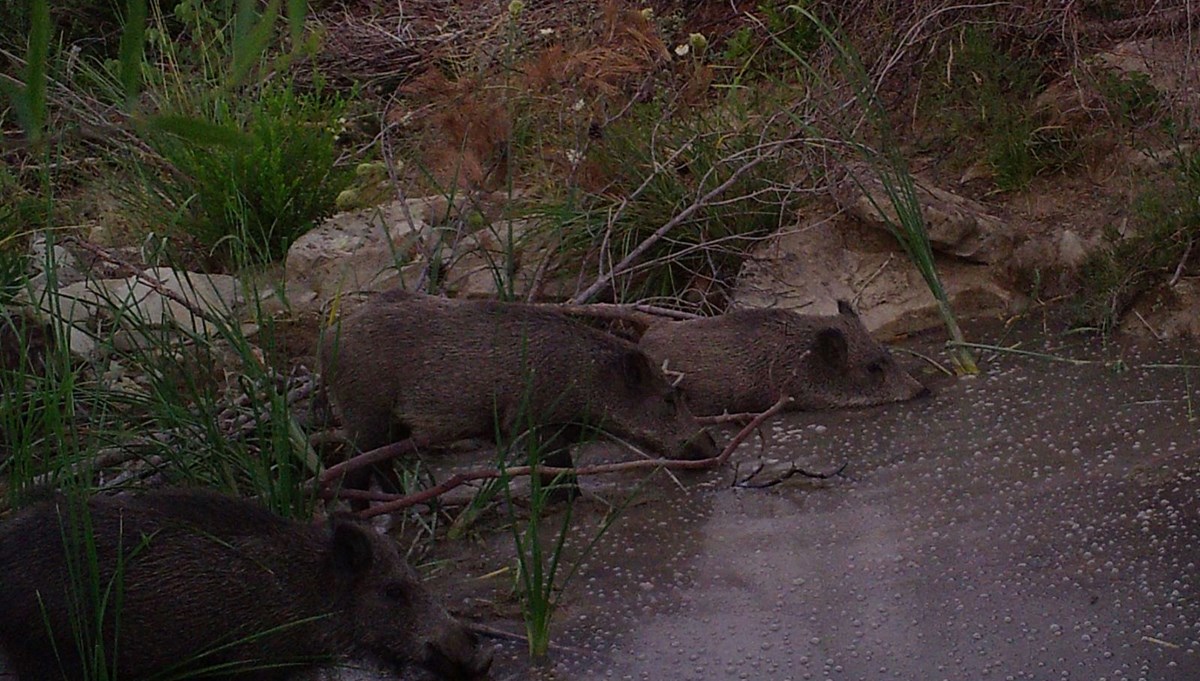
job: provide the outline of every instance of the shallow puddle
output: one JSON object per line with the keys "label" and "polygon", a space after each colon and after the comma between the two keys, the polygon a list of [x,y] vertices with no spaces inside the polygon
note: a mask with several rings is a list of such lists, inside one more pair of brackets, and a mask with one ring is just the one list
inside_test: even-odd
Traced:
{"label": "shallow puddle", "polygon": [[[626,510],[569,587],[554,629],[560,648],[535,675],[546,679],[1055,679],[1188,681],[1200,678],[1200,371],[1145,367],[1153,363],[1199,363],[1183,346],[1101,347],[1074,340],[1047,348],[1060,356],[1123,361],[1125,371],[1101,364],[1073,365],[1010,355],[986,355],[982,377],[938,382],[934,399],[859,411],[785,415],[768,425],[766,443],[748,442],[735,456],[742,477],[762,464],[752,483],[779,479],[792,462],[810,471],[831,471],[846,463],[843,475],[822,482],[795,476],[768,488],[733,487],[733,471],[681,475],[679,487],[663,474],[652,477],[642,503]],[[507,642],[500,647],[493,678],[529,678],[523,647]],[[481,564],[496,568],[511,560],[511,545],[500,540]],[[584,487],[606,498],[619,497],[621,481],[587,480]],[[512,576],[471,592],[506,593]],[[596,515],[601,503],[592,498],[581,505]],[[495,623],[518,630],[518,621]]]}
{"label": "shallow puddle", "polygon": [[[567,588],[553,626],[555,648],[548,663],[531,669],[522,643],[498,642],[492,679],[876,679],[973,681],[982,679],[1195,681],[1200,674],[1200,371],[1151,365],[1200,363],[1194,346],[1123,346],[1069,337],[1023,347],[1097,363],[1075,364],[1007,354],[982,354],[984,375],[965,379],[932,378],[937,395],[930,399],[858,411],[789,414],[775,419],[734,455],[735,467],[717,472],[586,477],[568,550],[576,556],[611,505],[633,499],[585,560]],[[492,515],[475,538],[437,544],[434,582],[453,609],[512,632],[522,629],[512,589],[513,541]],[[794,464],[808,471],[844,471],[828,480],[784,477]],[[937,341],[917,340],[910,347],[945,361]],[[319,678],[378,679],[380,674],[344,671]],[[561,504],[543,526],[549,533],[564,516]],[[999,331],[975,330],[973,337],[997,339]],[[582,458],[609,458],[602,448]]]}

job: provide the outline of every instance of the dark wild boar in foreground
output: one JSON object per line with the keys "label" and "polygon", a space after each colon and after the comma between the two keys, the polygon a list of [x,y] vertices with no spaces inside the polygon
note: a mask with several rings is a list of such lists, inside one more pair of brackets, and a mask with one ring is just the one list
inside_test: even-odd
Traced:
{"label": "dark wild boar in foreground", "polygon": [[863,406],[902,401],[928,394],[928,390],[896,363],[886,348],[872,337],[848,302],[838,301],[838,316],[802,315],[783,310],[745,309],[710,318],[655,324],[640,339],[640,345],[654,360],[667,362],[667,371],[684,373],[680,385],[691,408],[699,415],[766,411],[784,394],[794,398],[789,409],[808,410]]}
{"label": "dark wild boar in foreground", "polygon": [[[411,436],[430,443],[448,443],[469,438],[510,440],[534,426],[565,426],[555,444],[575,442],[584,434],[580,426],[593,425],[671,458],[698,459],[716,455],[714,439],[700,426],[661,371],[637,346],[555,312],[522,304],[480,300],[454,300],[396,291],[376,296],[326,334],[321,347],[322,377],[347,432],[361,450],[370,450]],[[570,466],[570,455],[564,447],[547,464]]]}
{"label": "dark wild boar in foreground", "polygon": [[[61,498],[20,511],[0,528],[0,643],[21,681],[97,678],[98,669],[85,675],[80,648],[91,661],[95,650],[104,650],[109,677],[128,681],[213,670],[203,678],[281,680],[301,670],[351,656],[365,656],[401,669],[416,665],[443,678],[473,678],[486,674],[491,657],[480,650],[473,634],[435,602],[391,540],[358,523],[339,519],[327,524],[305,524],[280,517],[251,502],[204,491],[171,490],[127,498],[95,497],[86,502]],[[94,637],[94,623],[103,618],[103,638]],[[98,570],[87,569],[93,550]]]}

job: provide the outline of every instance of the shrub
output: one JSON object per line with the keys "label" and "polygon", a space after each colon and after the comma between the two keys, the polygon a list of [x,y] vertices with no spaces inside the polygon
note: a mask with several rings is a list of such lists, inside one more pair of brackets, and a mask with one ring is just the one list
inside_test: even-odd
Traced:
{"label": "shrub", "polygon": [[784,138],[781,127],[731,101],[707,107],[672,107],[658,100],[635,105],[627,117],[613,124],[589,157],[590,174],[605,181],[579,198],[580,209],[567,227],[566,245],[594,253],[596,245],[608,245],[604,258],[609,263],[618,262],[660,227],[739,172],[740,168],[758,156],[767,156],[741,175],[717,198],[681,222],[642,258],[642,263],[617,279],[617,298],[633,300],[659,296],[674,297],[694,283],[712,281],[719,284],[730,281],[739,268],[748,245],[778,228],[781,216],[789,215],[796,197],[786,191],[789,168],[782,151],[768,151],[766,141]]}
{"label": "shrub", "polygon": [[1196,242],[1200,240],[1200,151],[1182,154],[1174,183],[1164,186],[1159,184],[1142,192],[1134,202],[1133,223],[1139,228],[1133,234],[1124,237],[1111,228],[1105,232],[1105,246],[1090,257],[1081,270],[1084,288],[1078,304],[1082,321],[1106,329],[1111,327],[1140,294],[1187,271],[1200,257]]}
{"label": "shrub", "polygon": [[1044,125],[1038,120],[1032,102],[1043,87],[1049,68],[1032,52],[1016,53],[1002,48],[993,35],[976,26],[965,26],[955,39],[942,46],[940,59],[931,60],[926,76],[930,83],[930,93],[923,103],[923,111],[930,120],[938,121],[939,131],[946,142],[953,141],[953,153],[961,164],[969,165],[981,154],[994,172],[996,185],[1003,190],[1021,189],[1040,173],[1062,169],[1078,162],[1080,152],[1078,134],[1063,127]]}
{"label": "shrub", "polygon": [[233,110],[233,104],[211,116],[210,123],[241,139],[241,143],[204,139],[202,134],[183,136],[161,133],[152,136],[152,144],[179,173],[167,182],[166,193],[179,206],[187,206],[180,227],[223,264],[265,263],[281,258],[293,241],[334,210],[336,197],[349,183],[349,174],[336,166],[335,125],[346,106],[341,98],[325,96],[319,89],[312,93],[298,93],[289,85],[266,84],[244,114]]}

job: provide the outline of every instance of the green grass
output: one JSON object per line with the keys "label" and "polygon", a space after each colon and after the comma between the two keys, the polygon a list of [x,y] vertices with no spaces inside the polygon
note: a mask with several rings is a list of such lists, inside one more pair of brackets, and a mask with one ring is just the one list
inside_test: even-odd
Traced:
{"label": "green grass", "polygon": [[32,226],[47,224],[48,218],[45,200],[27,193],[7,169],[0,166],[0,305],[10,302],[24,284],[28,263],[27,248]]}
{"label": "green grass", "polygon": [[[564,481],[564,476],[558,476],[549,484],[536,474],[529,477],[528,517],[521,519],[516,516],[510,478],[503,474],[498,480],[506,497],[509,521],[516,553],[515,589],[521,604],[530,658],[535,661],[543,660],[548,655],[554,617],[564,593],[582,563],[595,549],[599,540],[613,525],[626,505],[638,493],[636,489],[626,498],[625,502],[604,516],[587,537],[574,521],[575,496],[559,502],[562,495],[554,492]],[[557,438],[542,439],[531,434],[524,438],[525,465],[541,465],[548,455],[547,442],[555,442]],[[562,515],[553,534],[545,534],[548,517],[556,512]],[[584,543],[573,551],[567,552],[568,539],[581,538]],[[506,455],[498,457],[502,474],[506,472]]]}
{"label": "green grass", "polygon": [[[81,489],[64,497],[59,523],[67,569],[67,614],[72,624],[71,633],[86,681],[116,681],[120,676],[117,664],[120,642],[120,621],[124,591],[124,572],[126,561],[132,559],[151,539],[145,536],[138,546],[125,550],[119,536],[115,554],[116,560],[112,575],[106,578],[98,557],[97,542],[85,493]],[[43,603],[43,625],[49,629],[52,623]],[[71,652],[54,650],[60,662]],[[111,632],[111,640],[106,639],[105,630]]]}
{"label": "green grass", "polygon": [[1200,257],[1200,186],[1200,152],[1179,150],[1177,154],[1178,165],[1172,181],[1148,184],[1134,201],[1131,235],[1123,236],[1111,228],[1104,232],[1104,246],[1090,256],[1081,269],[1082,291],[1076,302],[1079,321],[1106,330],[1113,328],[1125,310],[1143,294],[1171,280],[1176,274],[1192,273]]}
{"label": "green grass", "polygon": [[995,183],[1000,190],[1018,190],[1024,188],[1037,176],[1075,166],[1081,162],[1080,136],[1076,131],[1047,125],[1035,113],[1034,100],[1045,86],[1050,75],[1049,65],[1039,60],[1036,51],[1023,52],[999,45],[993,33],[980,26],[965,25],[949,40],[943,41],[937,58],[931,60],[923,78],[927,91],[921,99],[919,115],[935,123],[936,134],[951,150],[951,158],[964,167],[982,158],[992,170]]}
{"label": "green grass", "polygon": [[335,197],[350,184],[350,172],[336,167],[335,125],[345,108],[343,99],[319,89],[301,94],[290,84],[267,83],[251,94],[244,112],[222,109],[201,125],[190,119],[169,130],[158,129],[149,135],[150,143],[176,171],[160,188],[174,206],[183,208],[176,235],[195,240],[211,256],[228,266],[271,262],[282,258],[293,241],[335,210]]}
{"label": "green grass", "polygon": [[[176,483],[200,484],[259,498],[282,516],[309,518],[315,499],[303,483],[318,467],[305,435],[288,410],[287,386],[275,369],[260,361],[259,354],[274,355],[270,320],[258,319],[262,328],[252,344],[238,320],[218,316],[208,320],[209,333],[165,327],[137,316],[127,301],[115,297],[102,303],[114,324],[96,338],[105,351],[105,361],[95,367],[74,360],[62,344],[50,344],[43,371],[25,366],[0,373],[5,397],[0,415],[4,456],[0,468],[13,495],[18,495],[42,475],[57,483],[80,475],[93,483],[93,464],[104,452],[133,451],[148,473],[156,472]],[[140,382],[112,380],[117,367],[123,374],[143,377]],[[134,349],[116,349],[118,333],[126,339],[120,347],[136,342]],[[185,327],[198,327],[201,319],[182,319]],[[19,335],[21,356],[31,352]],[[58,335],[64,338],[68,330],[59,324]]]}
{"label": "green grass", "polygon": [[[53,294],[48,298],[53,336],[40,365],[22,361],[0,373],[5,394],[0,403],[0,477],[5,481],[6,501],[17,505],[33,487],[88,489],[100,483],[98,462],[120,453],[140,460],[144,474],[159,474],[174,482],[190,480],[262,497],[269,506],[286,515],[308,517],[314,501],[299,483],[312,466],[306,440],[287,412],[285,390],[242,332],[239,319],[213,318],[211,334],[168,333],[157,321],[137,318],[127,300],[114,298],[100,303],[109,322],[90,329],[69,329],[63,321],[65,301]],[[53,259],[56,170],[60,156],[72,151],[59,137],[45,144],[49,115],[47,83],[52,77],[62,79],[64,55],[56,50],[47,1],[37,0],[30,4],[30,29],[24,69],[16,81],[5,80],[5,95],[30,144],[33,168],[28,179],[5,174],[0,180],[19,187],[0,206],[4,259],[23,260],[7,249],[15,245],[23,251],[25,233],[47,227],[46,262],[38,263],[52,292],[56,288],[58,265]],[[80,56],[79,83],[65,82],[65,86],[90,86],[78,95],[132,107],[145,84],[170,82],[165,67],[154,73],[143,52],[145,5],[130,2],[117,60],[106,63]],[[234,37],[221,54],[202,46],[187,53],[225,63],[259,49],[272,24],[242,0]],[[90,334],[103,351],[90,364],[73,358],[64,341],[73,332]],[[215,83],[206,73],[194,79],[193,93],[209,87],[207,101],[232,101],[228,95],[237,84],[227,68],[225,79]],[[231,400],[237,400],[251,427],[231,433],[218,426],[216,416],[229,411]],[[240,371],[235,382],[218,373],[218,350],[239,357]],[[14,333],[17,359],[39,353],[22,333]],[[279,114],[287,93],[262,103],[266,114]],[[162,111],[135,112],[152,130]],[[141,383],[113,380],[121,370],[147,378]],[[117,345],[118,333],[137,340],[131,348]],[[22,277],[5,275],[6,290]],[[258,346],[270,349],[268,337],[256,339]],[[131,155],[144,154],[144,147],[125,149]],[[164,102],[161,88],[148,99]],[[178,84],[188,75],[172,74]],[[289,6],[300,21],[299,9]],[[159,14],[156,26],[166,25]]]}

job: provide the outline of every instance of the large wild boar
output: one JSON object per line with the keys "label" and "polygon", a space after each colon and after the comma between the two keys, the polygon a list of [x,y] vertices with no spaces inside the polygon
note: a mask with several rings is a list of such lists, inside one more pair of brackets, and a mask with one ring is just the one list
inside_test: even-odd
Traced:
{"label": "large wild boar", "polygon": [[795,399],[788,407],[797,411],[864,406],[907,400],[927,394],[928,390],[896,363],[886,348],[872,337],[848,302],[838,301],[838,316],[803,315],[783,310],[745,309],[710,318],[653,324],[638,343],[655,361],[666,362],[668,372],[682,372],[680,385],[691,408],[698,415],[765,411],[786,394]]}
{"label": "large wild boar", "polygon": [[[360,449],[368,450],[409,437],[444,444],[469,438],[510,440],[534,426],[565,427],[556,444],[575,442],[582,434],[582,426],[595,426],[672,458],[699,459],[716,455],[713,438],[701,427],[660,370],[638,347],[556,312],[527,305],[483,300],[454,300],[394,291],[376,296],[326,334],[320,350],[322,378],[345,429]],[[564,447],[546,462],[569,467],[571,458]],[[347,480],[347,485],[360,487],[362,480]]]}
{"label": "large wild boar", "polygon": [[[97,678],[84,672],[97,650],[104,651],[107,672],[128,681],[213,670],[203,678],[279,680],[306,668],[350,656],[364,656],[401,668],[418,665],[443,678],[475,678],[487,672],[491,656],[481,651],[472,633],[454,619],[432,598],[390,540],[361,524],[338,518],[328,524],[306,524],[282,518],[253,503],[210,492],[171,489],[132,497],[95,497],[86,501],[60,498],[22,510],[0,527],[0,645],[22,681]],[[94,623],[103,620],[103,635],[96,638]]]}

